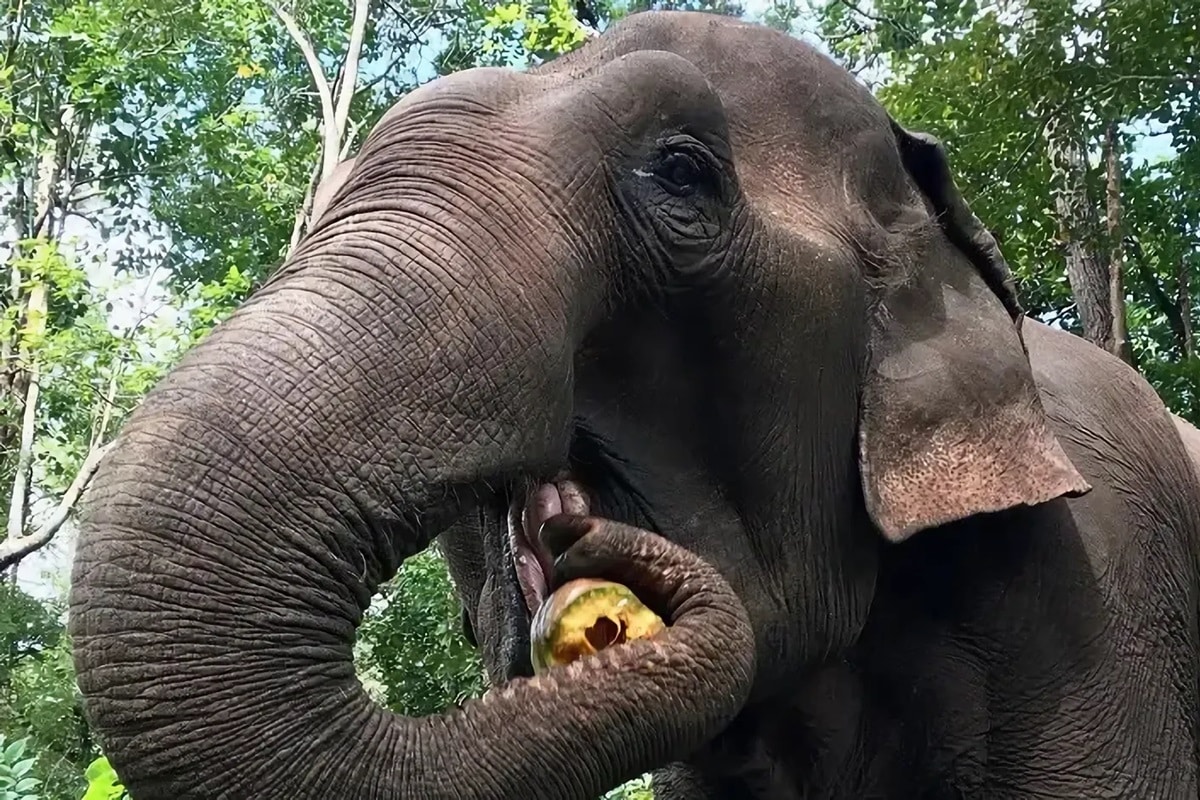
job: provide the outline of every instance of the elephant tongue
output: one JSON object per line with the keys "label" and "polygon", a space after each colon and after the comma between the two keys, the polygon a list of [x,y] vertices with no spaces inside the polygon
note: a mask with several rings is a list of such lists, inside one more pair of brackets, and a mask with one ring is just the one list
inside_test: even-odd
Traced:
{"label": "elephant tongue", "polygon": [[553,564],[550,555],[542,548],[538,536],[541,526],[547,519],[560,513],[583,515],[588,514],[588,502],[582,487],[571,479],[561,479],[555,482],[541,484],[528,493],[522,501],[514,500],[508,516],[509,537],[515,564],[516,575],[530,613],[535,613],[546,596]]}

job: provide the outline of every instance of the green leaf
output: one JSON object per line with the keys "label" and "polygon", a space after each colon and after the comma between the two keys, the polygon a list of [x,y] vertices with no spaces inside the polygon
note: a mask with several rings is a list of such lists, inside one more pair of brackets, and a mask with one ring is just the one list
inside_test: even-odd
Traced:
{"label": "green leaf", "polygon": [[90,782],[95,782],[115,774],[106,756],[100,756],[91,762],[85,770],[85,778]]}
{"label": "green leaf", "polygon": [[27,738],[14,741],[4,749],[2,756],[3,763],[8,764],[12,764],[16,762],[20,759],[24,752],[28,742]]}

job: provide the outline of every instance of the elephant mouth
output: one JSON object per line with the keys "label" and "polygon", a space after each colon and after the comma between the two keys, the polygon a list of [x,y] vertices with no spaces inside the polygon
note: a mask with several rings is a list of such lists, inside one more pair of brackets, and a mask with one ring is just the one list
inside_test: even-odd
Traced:
{"label": "elephant mouth", "polygon": [[589,514],[590,502],[588,494],[582,485],[568,474],[562,474],[552,481],[541,483],[530,482],[523,493],[516,495],[509,506],[507,517],[507,532],[517,580],[530,615],[535,614],[547,595],[549,582],[553,567],[552,557],[539,541],[539,530],[547,520],[561,513],[583,516]]}
{"label": "elephant mouth", "polygon": [[575,418],[565,463],[540,473],[531,472],[509,481],[486,513],[496,547],[482,594],[476,598],[474,622],[494,632],[483,636],[479,643],[496,677],[505,680],[533,674],[529,654],[528,626],[549,593],[554,560],[540,542],[539,531],[546,521],[559,513],[603,517],[657,533],[661,530],[646,494],[647,471],[624,456],[617,442],[594,420],[579,416]]}
{"label": "elephant mouth", "polygon": [[547,596],[554,561],[539,541],[539,531],[547,520],[560,513],[606,517],[657,533],[661,531],[644,490],[645,472],[621,453],[621,449],[611,437],[602,432],[596,420],[578,415],[574,421],[571,443],[566,465],[548,478],[527,478],[510,487],[506,508],[507,544],[514,572],[530,619]]}

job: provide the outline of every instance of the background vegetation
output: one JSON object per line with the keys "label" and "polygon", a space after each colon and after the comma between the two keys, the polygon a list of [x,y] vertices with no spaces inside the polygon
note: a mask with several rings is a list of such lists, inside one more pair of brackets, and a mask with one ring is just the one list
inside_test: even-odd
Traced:
{"label": "background vegetation", "polygon": [[[527,66],[574,48],[644,0],[361,0],[7,0],[0,54],[0,258],[6,267],[0,323],[0,474],[5,522],[0,551],[0,797],[55,800],[118,798],[123,794],[81,716],[64,625],[64,598],[72,545],[71,510],[122,420],[165,369],[262,281],[304,233],[314,187],[397,97],[438,75],[477,65]],[[942,137],[969,199],[1003,243],[1031,313],[1086,336],[1135,365],[1152,381],[1175,412],[1197,421],[1198,362],[1193,333],[1200,210],[1200,2],[1159,0],[811,0],[660,0],[658,8],[688,8],[755,19],[815,42],[870,84],[899,120]],[[379,701],[405,714],[428,714],[478,694],[485,688],[475,654],[461,638],[459,610],[439,555],[435,549],[409,561],[380,594],[359,634],[357,661],[363,682]],[[622,788],[612,797],[649,798],[644,781]]]}

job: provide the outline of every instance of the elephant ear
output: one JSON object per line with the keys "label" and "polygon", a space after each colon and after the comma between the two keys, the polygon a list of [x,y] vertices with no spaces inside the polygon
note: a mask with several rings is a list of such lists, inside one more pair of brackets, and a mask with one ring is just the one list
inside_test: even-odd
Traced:
{"label": "elephant ear", "polygon": [[979,514],[1081,494],[1091,490],[1048,427],[1020,332],[1022,316],[1012,277],[993,237],[968,207],[952,179],[942,145],[932,137],[892,125],[904,168],[917,189],[903,215],[919,221],[913,228],[926,231],[905,254],[906,270],[878,282],[870,336],[870,359],[861,401],[859,457],[867,510],[888,541],[902,541],[918,531]]}

